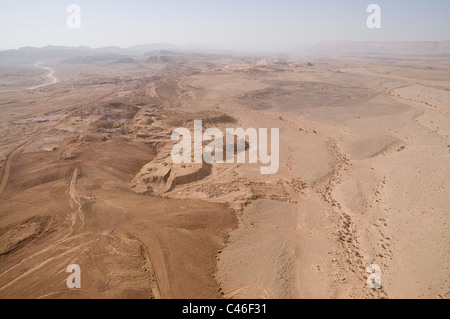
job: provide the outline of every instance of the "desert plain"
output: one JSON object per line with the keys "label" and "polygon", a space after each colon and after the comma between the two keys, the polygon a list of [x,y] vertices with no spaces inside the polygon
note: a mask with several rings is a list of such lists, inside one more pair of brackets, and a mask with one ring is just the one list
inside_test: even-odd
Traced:
{"label": "desert plain", "polygon": [[[2,56],[0,66],[0,298],[419,298],[450,298],[450,60],[445,56],[291,56],[196,53],[155,51],[144,56],[122,57],[103,55],[60,58],[36,58],[31,54],[16,60]],[[272,175],[262,175],[256,164],[174,164],[170,155],[174,143],[171,139],[172,130],[181,127],[193,129],[194,120],[202,120],[204,128],[280,128],[279,171]],[[77,263],[81,269],[81,289],[68,289],[66,266]],[[366,268],[373,264],[381,266],[382,289],[369,289]]]}

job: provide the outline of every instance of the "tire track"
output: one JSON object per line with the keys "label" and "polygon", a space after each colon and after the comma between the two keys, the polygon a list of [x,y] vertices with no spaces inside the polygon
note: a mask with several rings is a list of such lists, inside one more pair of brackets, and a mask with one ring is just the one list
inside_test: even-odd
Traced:
{"label": "tire track", "polygon": [[82,209],[82,202],[78,193],[75,186],[79,171],[78,168],[75,168],[70,184],[69,190],[69,194],[71,198],[71,207],[76,210],[74,215],[71,216],[72,225],[72,228],[76,226],[77,220],[81,223],[80,224],[81,228],[84,224],[84,215]]}
{"label": "tire track", "polygon": [[65,115],[60,118],[56,123],[46,130],[27,140],[16,148],[8,157],[6,161],[3,177],[0,186],[0,195],[2,195],[6,189],[8,182],[9,177],[11,168],[11,163],[24,148],[33,142],[42,137],[50,132],[63,122],[68,118],[77,112],[82,110],[90,106],[114,95],[118,93],[122,90],[125,85],[124,81],[119,89],[115,89],[109,93],[99,98],[97,98],[87,102],[80,107]]}

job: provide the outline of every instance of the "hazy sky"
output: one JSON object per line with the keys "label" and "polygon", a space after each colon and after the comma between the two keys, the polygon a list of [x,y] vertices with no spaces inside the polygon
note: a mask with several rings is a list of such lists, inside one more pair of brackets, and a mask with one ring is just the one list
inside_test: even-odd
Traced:
{"label": "hazy sky", "polygon": [[[213,46],[218,48],[267,50],[292,49],[303,45],[335,40],[364,41],[428,41],[450,40],[450,0],[309,0],[157,0],[70,0],[0,0],[0,49],[7,49],[31,46],[59,45],[100,47],[114,45],[128,47],[132,45],[163,42],[184,45],[189,44]],[[368,29],[366,23],[368,15],[366,11],[368,4],[379,4],[381,8],[382,29]],[[68,29],[66,22],[69,15],[66,11],[67,6],[73,3],[81,6],[81,29]]]}

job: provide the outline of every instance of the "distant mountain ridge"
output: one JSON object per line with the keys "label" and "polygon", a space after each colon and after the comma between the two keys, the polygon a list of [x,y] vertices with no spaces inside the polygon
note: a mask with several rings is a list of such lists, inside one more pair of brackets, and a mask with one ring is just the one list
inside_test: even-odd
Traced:
{"label": "distant mountain ridge", "polygon": [[74,47],[64,46],[47,46],[39,48],[33,47],[24,47],[12,50],[0,51],[0,63],[15,63],[19,64],[28,63],[33,60],[41,62],[50,61],[64,61],[70,63],[90,63],[98,61],[105,60],[132,58],[156,57],[160,56],[167,57],[172,57],[181,56],[185,54],[202,53],[226,53],[223,51],[216,51],[205,48],[203,49],[199,46],[182,46],[166,43],[157,43],[155,44],[137,45],[126,48],[122,48],[117,46],[113,46],[98,48],[92,48],[85,46]]}
{"label": "distant mountain ridge", "polygon": [[[188,54],[198,53],[203,54],[208,53],[221,54],[240,53],[238,52],[203,49],[199,46],[178,46],[173,44],[163,43],[157,43],[155,44],[138,45],[127,48],[123,48],[116,46],[112,46],[100,48],[92,48],[85,46],[74,47],[62,46],[46,46],[41,48],[29,47],[25,47],[15,50],[0,51],[0,63],[26,63],[32,60],[43,62],[47,60],[52,60],[67,61],[71,63],[88,63],[103,60],[114,60],[130,58],[137,59],[145,57],[151,61],[168,60]],[[414,55],[419,56],[450,56],[450,41],[432,42],[362,42],[336,41],[318,44],[304,49],[285,53],[297,53],[310,55],[347,56],[372,56],[387,55],[410,56]]]}

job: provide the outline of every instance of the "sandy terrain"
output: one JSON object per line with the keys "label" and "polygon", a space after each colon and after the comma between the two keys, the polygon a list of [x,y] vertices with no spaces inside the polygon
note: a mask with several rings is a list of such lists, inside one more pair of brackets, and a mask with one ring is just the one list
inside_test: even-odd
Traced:
{"label": "sandy terrain", "polygon": [[[113,63],[89,63],[77,60],[4,68],[0,88],[0,158],[1,172],[0,199],[0,298],[408,298],[450,298],[449,214],[450,198],[450,61],[438,58],[362,59],[243,57],[211,55],[159,55],[140,60],[124,58]],[[193,128],[193,121],[201,119],[207,127],[280,128],[280,169],[275,175],[260,175],[260,164],[172,164],[170,133],[177,127]],[[66,287],[66,266],[75,263],[82,269],[82,289],[70,290]],[[366,287],[366,266],[380,264],[383,288],[375,291]]]}

